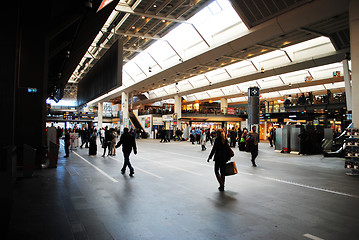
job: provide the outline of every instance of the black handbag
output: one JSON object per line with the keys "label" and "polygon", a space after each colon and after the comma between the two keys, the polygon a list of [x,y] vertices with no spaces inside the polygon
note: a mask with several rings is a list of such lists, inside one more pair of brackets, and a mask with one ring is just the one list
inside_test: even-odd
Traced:
{"label": "black handbag", "polygon": [[230,162],[226,163],[225,175],[227,176],[234,175],[238,173],[237,168],[235,162]]}

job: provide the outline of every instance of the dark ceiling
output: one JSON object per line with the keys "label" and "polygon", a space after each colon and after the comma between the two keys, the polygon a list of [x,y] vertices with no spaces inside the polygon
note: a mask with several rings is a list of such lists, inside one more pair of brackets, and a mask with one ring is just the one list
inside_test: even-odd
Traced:
{"label": "dark ceiling", "polygon": [[79,0],[75,1],[71,0],[61,0],[63,1],[52,0],[50,3],[50,10],[45,20],[48,24],[47,36],[49,41],[48,82],[48,97],[54,97],[58,93],[63,94],[64,87],[73,72],[90,45],[104,24],[114,8],[117,4],[119,0],[115,0],[102,10],[97,12],[102,0]]}
{"label": "dark ceiling", "polygon": [[279,15],[291,10],[304,4],[314,0],[231,0],[232,5],[248,28],[251,28]]}

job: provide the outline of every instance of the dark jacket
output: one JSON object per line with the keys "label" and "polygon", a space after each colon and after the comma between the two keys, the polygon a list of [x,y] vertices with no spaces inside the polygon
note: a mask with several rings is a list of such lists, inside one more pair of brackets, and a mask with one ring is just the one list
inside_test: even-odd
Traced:
{"label": "dark jacket", "polygon": [[137,149],[135,140],[134,136],[129,133],[126,133],[122,134],[119,141],[116,145],[115,147],[117,148],[121,146],[122,144],[122,151],[125,152],[131,152],[133,147],[133,149],[135,154],[137,153]]}
{"label": "dark jacket", "polygon": [[105,141],[112,141],[113,137],[113,135],[110,130],[105,130]]}
{"label": "dark jacket", "polygon": [[226,138],[224,145],[222,142],[220,139],[221,138],[216,138],[210,154],[209,157],[210,160],[213,156],[214,154],[214,161],[219,161],[226,162],[226,150],[225,144],[228,144],[228,140]]}
{"label": "dark jacket", "polygon": [[68,146],[70,145],[70,135],[67,131],[65,134],[65,139],[64,137],[65,143],[65,145]]}

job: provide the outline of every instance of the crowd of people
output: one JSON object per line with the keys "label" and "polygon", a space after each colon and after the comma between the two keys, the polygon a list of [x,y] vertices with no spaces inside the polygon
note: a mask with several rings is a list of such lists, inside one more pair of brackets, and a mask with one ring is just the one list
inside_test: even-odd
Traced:
{"label": "crowd of people", "polygon": [[314,96],[312,92],[297,94],[297,95],[293,97],[289,94],[288,96],[284,102],[284,106],[286,107],[293,106],[302,106],[315,104],[332,103],[345,102],[346,100],[345,93],[335,94],[334,94],[329,90],[327,90],[327,94],[319,96]]}
{"label": "crowd of people", "polygon": [[[81,142],[79,145],[80,148],[89,148],[89,155],[97,155],[97,138],[99,138],[101,146],[104,150],[102,156],[104,157],[107,151],[107,156],[116,156],[116,145],[120,135],[120,131],[118,128],[114,128],[104,127],[99,129],[93,128],[89,128],[85,127],[79,128],[76,126],[72,128],[67,128],[65,129],[58,126],[56,129],[57,137],[57,144],[59,144],[59,140],[62,139],[64,140],[65,150],[65,157],[69,157],[70,147],[74,145],[74,139],[71,138],[71,133],[77,133],[79,138]],[[132,128],[128,130],[129,134],[130,134],[136,138],[140,138],[139,137],[140,132],[137,132]]]}
{"label": "crowd of people", "polygon": [[[218,191],[224,191],[225,178],[226,174],[226,164],[229,160],[226,154],[227,149],[236,147],[238,142],[238,150],[251,152],[251,160],[253,167],[257,167],[255,160],[258,154],[258,148],[259,136],[256,130],[256,126],[253,126],[250,132],[245,128],[242,129],[233,127],[227,131],[220,129],[192,127],[189,131],[189,139],[192,144],[200,144],[203,152],[207,149],[206,145],[209,144],[213,147],[207,160],[208,161],[213,158],[215,162],[214,171],[219,184]],[[129,157],[132,151],[137,155],[136,138],[136,133],[135,129],[124,128],[123,134],[116,128],[111,128],[105,127],[98,130],[95,128],[85,128],[80,129],[76,128],[64,130],[58,127],[57,132],[59,138],[63,137],[65,144],[65,157],[69,157],[69,147],[71,143],[70,132],[78,133],[81,140],[80,148],[89,148],[89,155],[96,155],[97,147],[97,137],[99,137],[102,146],[104,150],[102,156],[105,157],[107,152],[107,156],[116,156],[116,148],[122,146],[122,150],[124,158],[124,163],[120,173],[124,174],[127,168],[129,168],[131,177],[134,173],[134,169],[131,164]],[[167,131],[163,127],[159,133],[161,137],[161,142],[170,141],[170,137],[176,141],[186,141],[183,135],[184,133],[180,128],[173,131]],[[170,135],[171,132],[173,133],[173,136]]]}
{"label": "crowd of people", "polygon": [[[136,132],[133,128],[129,129],[125,127],[122,135],[119,129],[106,127],[100,129],[83,127],[84,128],[78,128],[75,126],[74,128],[70,128],[64,129],[57,126],[56,132],[57,142],[59,145],[59,140],[63,138],[64,142],[65,158],[68,158],[70,153],[70,147],[72,144],[73,139],[71,139],[70,133],[77,133],[81,140],[80,148],[89,148],[89,155],[97,155],[97,137],[99,137],[101,145],[104,150],[102,156],[105,157],[106,155],[106,149],[107,151],[107,156],[116,156],[116,148],[122,146],[122,150],[124,158],[124,164],[121,170],[123,175],[128,167],[130,171],[130,176],[134,176],[134,169],[131,164],[129,158],[130,154],[133,148],[134,153],[137,154],[137,149],[135,141]],[[119,137],[119,141],[117,141]]]}

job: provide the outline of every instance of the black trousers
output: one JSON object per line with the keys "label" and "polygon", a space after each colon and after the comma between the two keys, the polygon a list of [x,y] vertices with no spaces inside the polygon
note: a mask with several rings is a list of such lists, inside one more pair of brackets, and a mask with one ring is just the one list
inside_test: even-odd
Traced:
{"label": "black trousers", "polygon": [[251,160],[253,164],[255,164],[255,160],[258,155],[258,145],[253,145],[251,148]]}
{"label": "black trousers", "polygon": [[65,144],[65,155],[68,156],[69,156],[69,147],[70,145]]}
{"label": "black trousers", "polygon": [[85,148],[88,148],[88,142],[89,142],[87,138],[83,138],[82,141],[82,143],[80,147],[82,148],[82,147],[85,143]]}
{"label": "black trousers", "polygon": [[106,148],[108,148],[108,156],[112,151],[112,141],[105,141],[104,146],[104,151],[103,156],[104,156],[106,152]]}
{"label": "black trousers", "polygon": [[134,171],[134,169],[131,164],[130,161],[129,157],[131,152],[126,152],[128,151],[124,152],[123,153],[124,159],[124,163],[122,168],[121,171],[124,172],[125,172],[126,168],[128,167],[130,171],[130,173],[133,173]]}
{"label": "black trousers", "polygon": [[222,161],[215,161],[215,163],[214,170],[215,174],[219,174],[223,177],[225,177],[226,162]]}
{"label": "black trousers", "polygon": [[268,138],[271,148],[273,145],[273,138],[271,137]]}

